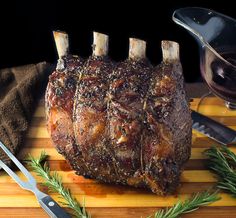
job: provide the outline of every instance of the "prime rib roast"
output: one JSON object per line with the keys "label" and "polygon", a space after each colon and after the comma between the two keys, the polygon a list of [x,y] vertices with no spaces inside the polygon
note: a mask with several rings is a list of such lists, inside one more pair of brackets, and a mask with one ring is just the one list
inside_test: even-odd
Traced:
{"label": "prime rib roast", "polygon": [[158,194],[165,194],[173,192],[178,186],[183,164],[189,159],[191,150],[191,114],[185,91],[181,64],[179,58],[179,46],[176,42],[168,41],[162,41],[163,62],[154,68],[145,57],[146,49],[146,42],[135,38],[130,38],[129,58],[123,62],[117,63],[108,58],[108,36],[94,32],[93,54],[86,60],[69,54],[69,47],[68,34],[61,32],[53,32],[58,52],[59,58],[56,70],[50,76],[46,92],[46,114],[48,130],[52,140],[59,153],[63,155],[78,175],[99,180],[105,182],[148,188]]}

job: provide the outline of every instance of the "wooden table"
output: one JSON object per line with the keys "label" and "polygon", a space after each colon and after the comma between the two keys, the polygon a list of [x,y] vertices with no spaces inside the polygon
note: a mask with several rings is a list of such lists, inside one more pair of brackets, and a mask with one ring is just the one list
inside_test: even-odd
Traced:
{"label": "wooden table", "polygon": [[[194,192],[205,190],[215,184],[216,178],[203,166],[206,160],[202,152],[211,145],[216,143],[209,139],[193,131],[193,142],[191,159],[186,165],[186,170],[182,173],[180,189],[174,195],[163,197],[156,196],[148,191],[121,186],[103,184],[75,175],[68,165],[63,157],[59,155],[51,143],[45,125],[44,102],[41,100],[35,114],[27,136],[27,140],[22,150],[18,156],[22,161],[29,152],[37,158],[43,149],[50,155],[50,165],[52,170],[58,171],[63,178],[63,183],[70,188],[74,196],[81,202],[85,196],[87,210],[91,213],[92,217],[110,217],[114,218],[137,217],[145,217],[152,214],[159,208],[173,205],[179,198],[183,199]],[[10,177],[3,172],[0,172],[0,217],[21,217],[42,218],[47,216],[39,206],[33,194],[20,188]],[[182,217],[210,217],[214,218],[227,217],[236,217],[236,200],[227,194],[221,193],[222,199],[209,206],[202,208],[195,212]],[[209,104],[201,106],[201,112],[235,129],[236,129],[236,111],[227,111],[218,98],[210,98]],[[199,99],[195,98],[191,103],[192,109],[196,109]],[[58,200],[58,195],[52,193],[52,197]],[[232,151],[236,152],[236,147],[230,147]],[[39,185],[42,180],[36,176]],[[44,187],[42,191],[47,191]]]}

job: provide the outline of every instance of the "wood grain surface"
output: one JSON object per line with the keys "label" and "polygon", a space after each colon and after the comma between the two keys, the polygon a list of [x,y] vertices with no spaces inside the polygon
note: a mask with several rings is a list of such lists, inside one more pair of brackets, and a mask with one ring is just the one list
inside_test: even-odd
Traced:
{"label": "wood grain surface", "polygon": [[[195,192],[205,190],[215,184],[216,179],[214,175],[205,168],[206,158],[202,153],[206,148],[217,143],[194,131],[193,132],[192,154],[190,159],[186,165],[181,177],[181,184],[175,194],[163,197],[157,196],[145,190],[122,186],[105,184],[100,183],[94,180],[86,179],[80,176],[75,175],[63,157],[54,148],[49,138],[46,128],[44,109],[44,103],[42,99],[36,111],[28,133],[26,142],[18,156],[19,160],[24,160],[29,152],[37,158],[43,149],[50,155],[49,161],[51,169],[59,172],[63,179],[62,180],[66,187],[70,188],[72,193],[82,203],[84,196],[87,209],[93,217],[111,217],[115,218],[122,217],[145,217],[152,214],[162,207],[171,206],[179,199],[183,199]],[[0,217],[20,217],[43,218],[47,216],[40,207],[36,199],[32,193],[20,188],[5,172],[0,171]],[[223,217],[227,218],[236,217],[236,199],[225,193],[220,193],[222,199],[209,206],[204,207],[193,213],[182,216],[188,218],[188,217],[219,218]],[[213,97],[203,102],[199,111],[236,130],[236,111],[230,111],[225,108],[222,101],[217,98]],[[199,98],[195,98],[191,103],[191,108],[195,110],[199,102]],[[41,185],[42,180],[33,173],[36,177],[41,190],[47,192],[47,189]],[[55,200],[59,200],[58,194],[50,194]],[[236,147],[230,146],[231,150],[236,153]],[[21,173],[17,172],[21,177]]]}

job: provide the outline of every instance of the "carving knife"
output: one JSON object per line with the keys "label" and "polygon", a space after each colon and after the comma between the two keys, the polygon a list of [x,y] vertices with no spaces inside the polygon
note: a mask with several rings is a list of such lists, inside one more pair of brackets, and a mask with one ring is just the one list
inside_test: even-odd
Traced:
{"label": "carving knife", "polygon": [[192,128],[203,134],[212,139],[220,143],[225,145],[229,144],[233,144],[236,143],[236,131],[212,119],[195,111],[192,111],[192,117],[193,123]]}

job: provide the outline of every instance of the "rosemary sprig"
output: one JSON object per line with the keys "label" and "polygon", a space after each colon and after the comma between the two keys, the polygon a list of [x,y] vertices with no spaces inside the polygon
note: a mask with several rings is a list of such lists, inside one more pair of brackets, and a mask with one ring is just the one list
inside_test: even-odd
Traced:
{"label": "rosemary sprig", "polygon": [[220,198],[217,193],[217,191],[214,192],[210,191],[206,191],[198,193],[197,193],[192,196],[191,198],[187,199],[184,201],[180,201],[180,200],[172,207],[160,210],[155,213],[154,218],[176,218],[183,214],[192,212],[196,210],[201,206],[204,206],[212,203],[216,201],[220,200]]}
{"label": "rosemary sprig", "polygon": [[210,170],[211,170],[216,174],[218,175],[218,188],[222,189],[232,194],[233,197],[236,197],[236,156],[230,149],[225,146],[220,147],[222,148],[212,147],[211,148],[206,150],[205,153],[208,157],[209,159],[207,164]]}
{"label": "rosemary sprig", "polygon": [[45,181],[43,185],[49,188],[49,191],[56,192],[60,194],[61,196],[65,201],[66,202],[59,202],[66,206],[70,208],[74,211],[73,215],[79,218],[90,218],[91,216],[85,211],[85,207],[82,208],[79,202],[73,197],[72,197],[71,193],[69,189],[64,187],[62,183],[62,179],[60,175],[56,172],[50,173],[50,169],[46,161],[48,157],[48,156],[45,151],[42,151],[40,157],[37,159],[29,155],[28,161],[28,165],[32,168],[34,172],[36,172],[38,176],[42,177]]}

